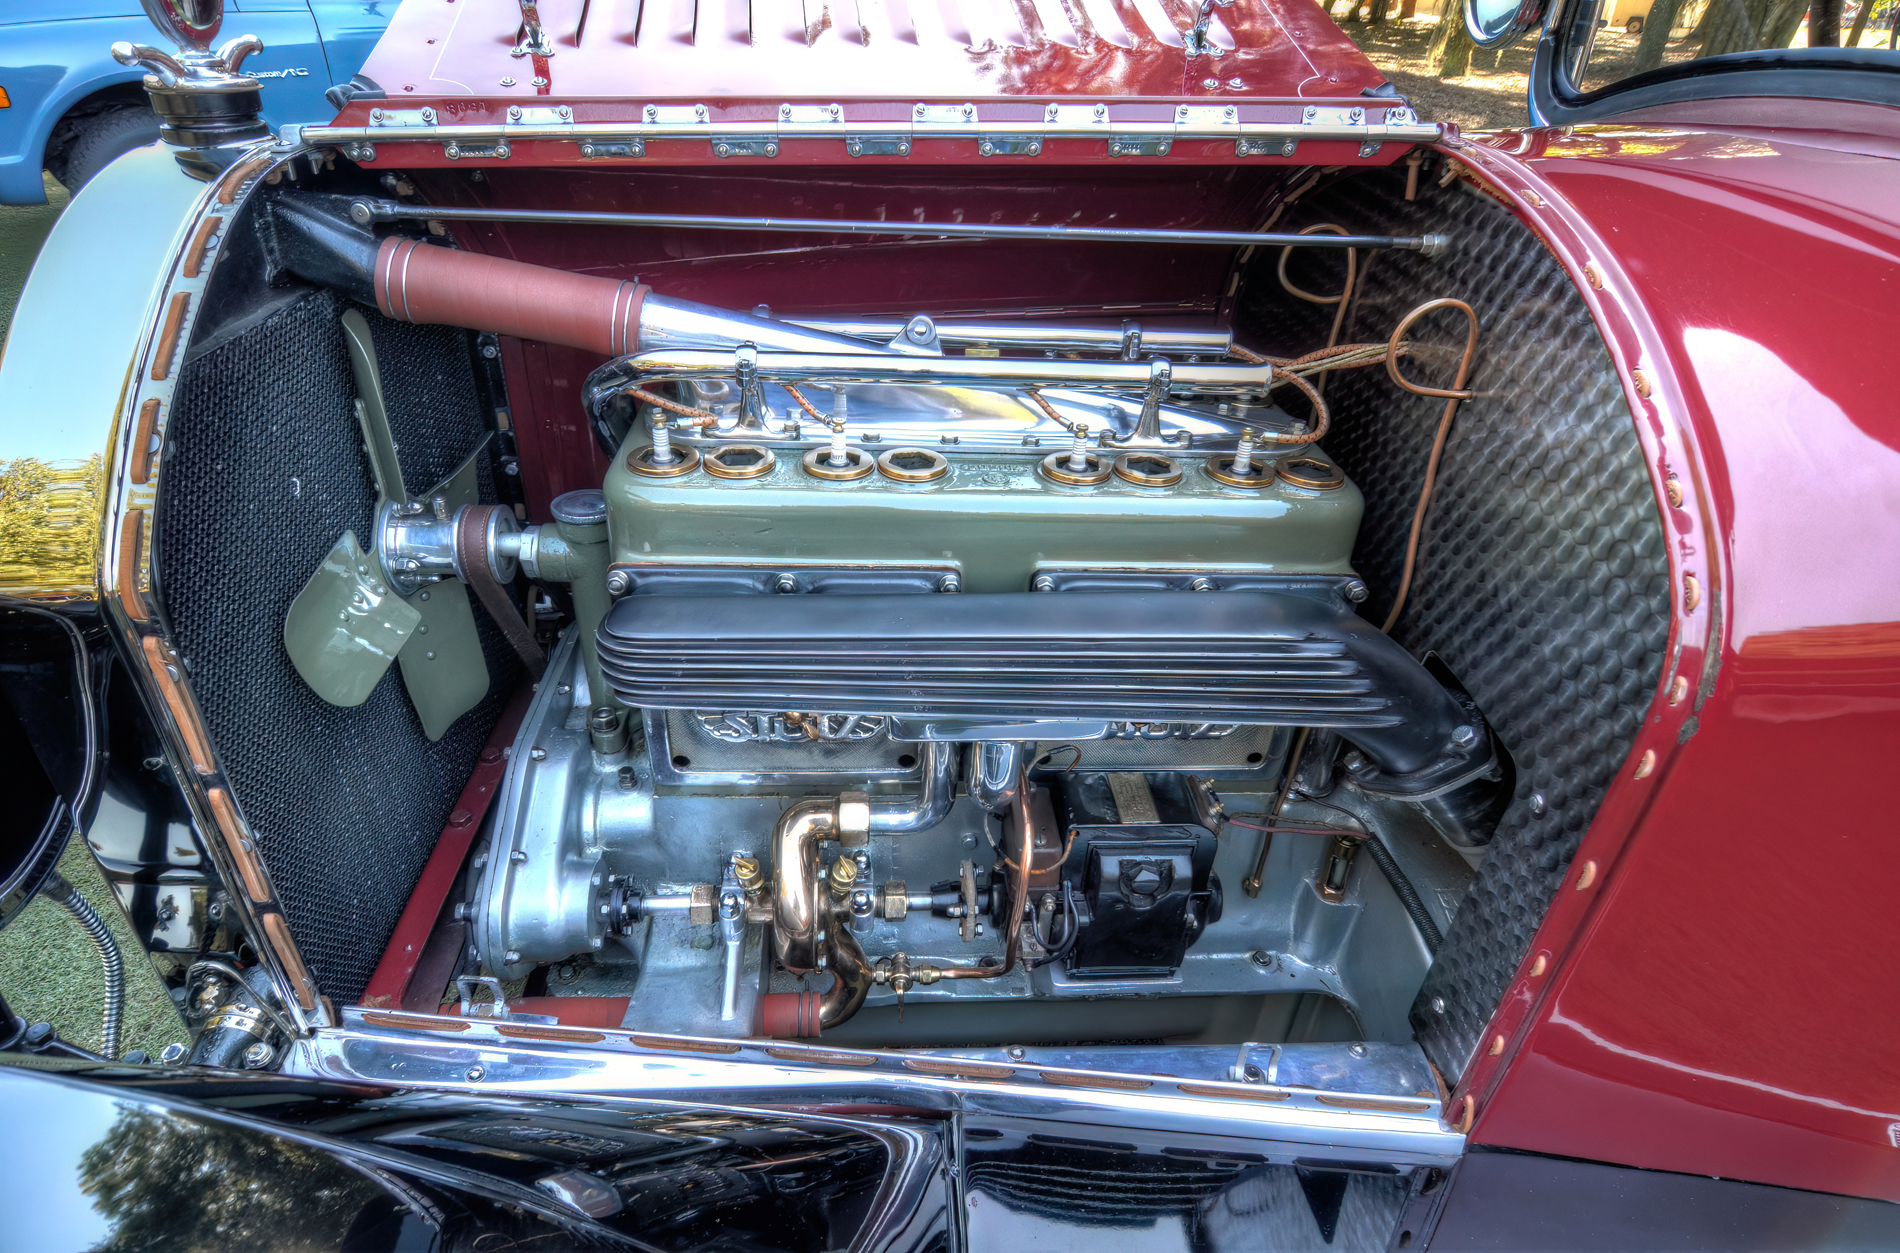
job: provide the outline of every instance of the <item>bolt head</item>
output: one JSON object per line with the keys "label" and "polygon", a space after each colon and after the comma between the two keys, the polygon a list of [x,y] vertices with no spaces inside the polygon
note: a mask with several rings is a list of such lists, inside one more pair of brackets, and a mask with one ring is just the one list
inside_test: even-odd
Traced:
{"label": "bolt head", "polygon": [[466,1072],[465,1077],[468,1082],[480,1082],[485,1076],[485,1068],[479,1064],[470,1067]]}
{"label": "bolt head", "polygon": [[1244,1082],[1253,1083],[1265,1083],[1265,1073],[1258,1065],[1250,1063],[1242,1069],[1242,1078]]}
{"label": "bolt head", "polygon": [[260,1068],[268,1064],[274,1056],[274,1050],[266,1043],[260,1041],[247,1046],[242,1055],[242,1061],[247,1068]]}
{"label": "bolt head", "polygon": [[1355,1058],[1362,1059],[1368,1056],[1369,1051],[1366,1045],[1362,1043],[1354,1043],[1348,1046],[1348,1054]]}
{"label": "bolt head", "polygon": [[1452,742],[1459,747],[1467,747],[1475,743],[1479,737],[1479,733],[1476,727],[1468,725],[1463,725],[1454,729],[1451,735]]}
{"label": "bolt head", "polygon": [[181,1065],[189,1055],[189,1047],[182,1043],[174,1042],[166,1045],[161,1051],[159,1057],[160,1062],[166,1065]]}
{"label": "bolt head", "polygon": [[518,963],[523,959],[520,951],[508,950],[504,952],[504,961],[509,964],[514,964]]}
{"label": "bolt head", "polygon": [[1026,1050],[1020,1046],[1011,1046],[1006,1050],[1006,1054],[1011,1060],[1022,1061],[1026,1055]]}
{"label": "bolt head", "polygon": [[1429,1004],[1434,1013],[1442,1015],[1447,1011],[1447,1003],[1443,997],[1434,997]]}

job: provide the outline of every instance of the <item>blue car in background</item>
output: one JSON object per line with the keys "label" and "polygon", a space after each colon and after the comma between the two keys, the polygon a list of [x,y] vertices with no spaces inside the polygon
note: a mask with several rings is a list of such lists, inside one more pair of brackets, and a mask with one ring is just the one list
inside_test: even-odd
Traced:
{"label": "blue car in background", "polygon": [[[144,70],[114,62],[108,49],[116,40],[167,45],[135,0],[0,0],[0,204],[45,203],[42,168],[72,192],[118,155],[157,140],[158,123],[141,86]],[[398,0],[234,0],[226,6],[224,35],[256,34],[265,48],[245,61],[243,72],[260,80],[265,120],[273,126],[329,119],[337,109],[324,98],[330,86],[349,82],[394,14]]]}

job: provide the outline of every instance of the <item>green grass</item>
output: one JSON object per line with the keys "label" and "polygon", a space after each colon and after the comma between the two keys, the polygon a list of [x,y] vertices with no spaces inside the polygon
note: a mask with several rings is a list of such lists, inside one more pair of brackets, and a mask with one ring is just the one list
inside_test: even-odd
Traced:
{"label": "green grass", "polygon": [[0,205],[0,344],[4,341],[22,287],[41,246],[69,198],[65,189],[48,175],[42,175],[49,203],[37,206]]}
{"label": "green grass", "polygon": [[[31,1022],[50,1021],[62,1038],[94,1051],[100,1047],[104,998],[102,971],[95,948],[68,911],[42,897],[29,903],[0,934],[0,988],[15,1011]],[[143,1049],[155,1056],[168,1043],[188,1039],[183,1023],[83,840],[72,841],[59,867],[106,921],[120,944],[126,971],[127,997],[121,1032],[121,1050]],[[0,206],[0,340],[5,336],[22,287],[41,246],[68,200],[66,190],[49,176],[44,179],[49,203],[41,206]],[[0,414],[0,432],[9,418]]]}
{"label": "green grass", "polygon": [[[0,987],[15,1012],[30,1022],[51,1022],[61,1038],[96,1052],[100,1047],[104,1000],[102,971],[97,952],[76,920],[63,908],[42,896],[29,903],[0,933]],[[83,840],[72,840],[61,859],[60,872],[85,896],[111,929],[121,948],[126,974],[126,998],[121,1031],[121,1050],[143,1049],[155,1057],[166,1044],[190,1039],[180,1016]]]}

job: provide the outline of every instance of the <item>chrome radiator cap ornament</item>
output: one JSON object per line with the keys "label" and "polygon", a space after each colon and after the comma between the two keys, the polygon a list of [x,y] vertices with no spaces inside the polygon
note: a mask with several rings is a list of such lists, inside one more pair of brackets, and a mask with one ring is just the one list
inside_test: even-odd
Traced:
{"label": "chrome radiator cap ornament", "polygon": [[[176,55],[148,45],[120,41],[112,44],[112,56],[122,64],[142,66],[148,71],[143,83],[161,123],[160,137],[169,144],[198,153],[265,139],[269,131],[260,116],[261,100],[258,80],[240,72],[246,58],[264,49],[260,38],[247,34],[228,40],[213,52],[211,45],[223,26],[223,0],[141,0],[154,25],[177,45]],[[220,169],[230,161],[213,158],[187,163],[187,168]]]}

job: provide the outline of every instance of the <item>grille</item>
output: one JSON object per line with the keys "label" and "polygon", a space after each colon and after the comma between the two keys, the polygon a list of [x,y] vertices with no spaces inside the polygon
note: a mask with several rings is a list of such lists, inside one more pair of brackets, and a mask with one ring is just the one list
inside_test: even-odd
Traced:
{"label": "grille", "polygon": [[[346,303],[328,292],[313,292],[185,366],[171,415],[154,548],[161,598],[220,757],[284,904],[294,934],[322,992],[342,1002],[360,996],[517,673],[512,654],[486,615],[476,614],[491,677],[491,694],[435,744],[426,740],[393,666],[362,706],[345,709],[323,703],[296,675],[282,646],[282,620],[311,572],[345,528],[367,537],[375,498],[352,405],[355,390],[338,320]],[[465,332],[393,323],[367,310],[378,349],[393,430],[410,490],[423,492],[469,453],[486,430],[475,396]]]}
{"label": "grille", "polygon": [[[1367,233],[1447,233],[1455,250],[1440,261],[1400,251],[1362,257],[1362,279],[1340,341],[1383,340],[1407,310],[1424,299],[1452,295],[1473,304],[1483,328],[1472,380],[1481,394],[1461,407],[1443,460],[1410,603],[1393,636],[1417,655],[1438,652],[1481,706],[1514,758],[1518,785],[1488,854],[1440,949],[1412,1012],[1419,1040],[1447,1076],[1461,1075],[1632,741],[1659,680],[1670,616],[1665,537],[1637,435],[1606,350],[1578,293],[1538,239],[1495,203],[1454,186],[1404,202],[1402,173],[1343,181],[1297,204],[1281,230],[1327,221]],[[1402,393],[1379,368],[1333,374],[1327,392],[1336,420],[1324,448],[1363,489],[1367,506],[1353,561],[1373,591],[1362,613],[1383,622],[1396,589],[1416,496],[1443,401]],[[1322,344],[1333,310],[1283,297],[1273,274],[1277,253],[1254,262],[1243,301],[1243,323],[1275,350]],[[1444,313],[1421,322],[1416,338],[1462,347],[1463,319]],[[1416,362],[1407,368],[1423,382],[1430,367]],[[1310,277],[1308,291],[1338,290]]]}

